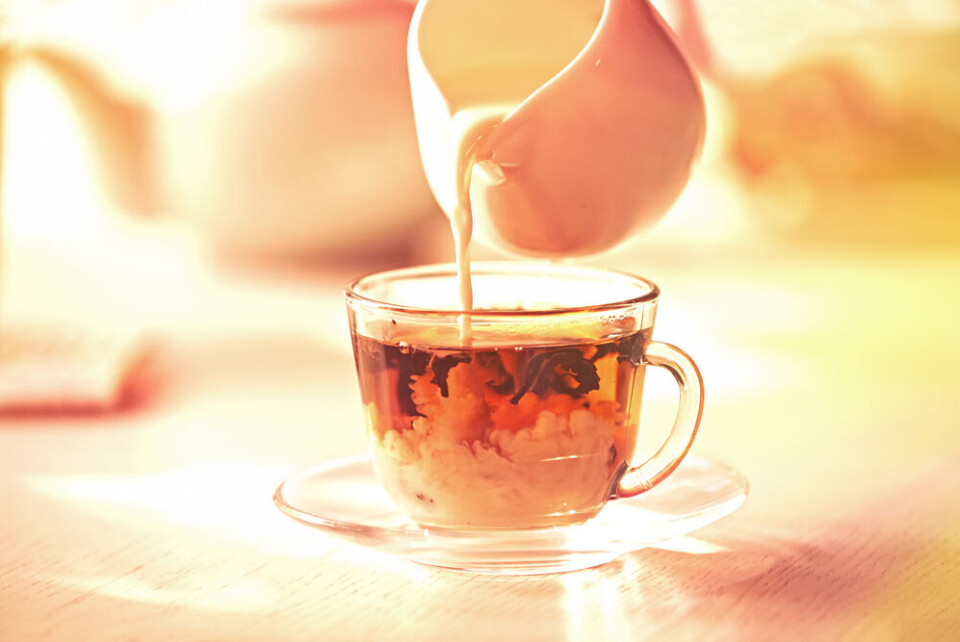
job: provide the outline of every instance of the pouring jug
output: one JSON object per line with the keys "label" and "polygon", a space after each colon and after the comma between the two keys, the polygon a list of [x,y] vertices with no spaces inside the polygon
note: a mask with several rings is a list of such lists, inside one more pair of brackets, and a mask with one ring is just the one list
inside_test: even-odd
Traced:
{"label": "pouring jug", "polygon": [[471,215],[475,236],[503,249],[528,256],[581,256],[605,251],[662,218],[682,190],[701,151],[705,130],[704,104],[698,81],[666,23],[647,0],[491,0],[484,2],[421,0],[414,13],[407,46],[414,110],[421,155],[430,187],[444,211],[453,218],[459,207]]}

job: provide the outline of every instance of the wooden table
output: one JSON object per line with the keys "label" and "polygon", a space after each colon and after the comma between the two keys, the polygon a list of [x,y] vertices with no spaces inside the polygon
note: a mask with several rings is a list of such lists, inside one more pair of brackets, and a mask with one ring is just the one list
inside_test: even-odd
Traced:
{"label": "wooden table", "polygon": [[[271,504],[271,492],[285,476],[308,464],[363,449],[361,415],[339,292],[350,268],[317,270],[307,276],[226,272],[177,245],[124,273],[65,259],[63,253],[25,248],[12,267],[30,280],[3,292],[31,314],[46,304],[94,320],[100,313],[86,309],[92,275],[109,272],[114,304],[111,319],[152,319],[165,344],[158,388],[144,407],[98,418],[8,418],[0,421],[0,640],[400,640],[463,639],[598,640],[960,640],[960,342],[957,338],[959,259],[955,252],[895,253],[878,249],[849,253],[771,245],[620,253],[606,261],[653,277],[664,289],[656,336],[680,344],[699,360],[707,385],[707,406],[695,452],[738,466],[752,482],[751,497],[739,512],[691,536],[629,555],[601,568],[554,576],[494,578],[430,569],[330,538],[283,517]],[[665,420],[673,403],[671,386],[650,377],[646,422]]]}

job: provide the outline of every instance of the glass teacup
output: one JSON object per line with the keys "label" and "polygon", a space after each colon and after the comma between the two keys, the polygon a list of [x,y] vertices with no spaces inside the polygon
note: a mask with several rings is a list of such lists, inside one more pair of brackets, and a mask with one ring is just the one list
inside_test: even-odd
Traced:
{"label": "glass teacup", "polygon": [[[643,493],[670,475],[687,453],[698,428],[703,402],[702,378],[693,361],[677,347],[651,340],[659,294],[658,286],[640,277],[600,269],[527,262],[493,262],[472,264],[475,310],[459,311],[456,269],[451,265],[417,267],[368,275],[349,284],[346,293],[351,332],[374,469],[386,492],[403,512],[424,526],[471,530],[544,528],[582,522],[597,514],[608,500]],[[679,412],[666,442],[648,459],[636,453],[645,368],[648,364],[667,368],[680,386]]]}

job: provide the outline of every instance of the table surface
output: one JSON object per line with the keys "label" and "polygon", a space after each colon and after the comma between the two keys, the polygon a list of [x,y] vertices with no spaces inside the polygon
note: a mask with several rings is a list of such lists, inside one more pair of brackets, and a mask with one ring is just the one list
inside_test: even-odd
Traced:
{"label": "table surface", "polygon": [[[247,272],[223,269],[174,234],[147,253],[136,240],[137,269],[116,271],[108,257],[73,259],[59,247],[24,247],[9,253],[4,293],[8,324],[26,323],[41,309],[60,309],[63,324],[151,320],[163,344],[155,391],[141,408],[99,417],[8,417],[0,421],[0,640],[85,640],[434,639],[907,640],[954,639],[960,629],[960,369],[956,324],[960,258],[952,251],[898,253],[878,248],[851,253],[785,246],[616,254],[607,262],[653,276],[663,289],[656,337],[682,345],[699,361],[706,382],[707,404],[694,454],[726,461],[751,480],[751,496],[740,511],[688,537],[629,554],[603,567],[565,574],[522,578],[496,578],[430,569],[329,537],[285,518],[271,504],[272,489],[286,476],[307,465],[364,449],[361,413],[340,295],[349,267],[297,272]],[[649,378],[645,422],[665,421],[674,402],[669,382]]]}

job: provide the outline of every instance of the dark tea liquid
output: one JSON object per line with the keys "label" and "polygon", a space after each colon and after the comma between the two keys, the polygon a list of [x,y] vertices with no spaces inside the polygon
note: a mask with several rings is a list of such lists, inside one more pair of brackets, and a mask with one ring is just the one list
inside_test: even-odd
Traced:
{"label": "dark tea liquid", "polygon": [[631,459],[636,442],[644,368],[641,359],[643,331],[613,339],[503,347],[437,348],[375,340],[358,334],[353,345],[377,474],[393,499],[406,513],[430,523],[462,528],[511,528],[544,526],[582,521],[596,513],[603,504],[620,467]]}

